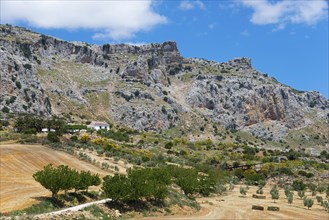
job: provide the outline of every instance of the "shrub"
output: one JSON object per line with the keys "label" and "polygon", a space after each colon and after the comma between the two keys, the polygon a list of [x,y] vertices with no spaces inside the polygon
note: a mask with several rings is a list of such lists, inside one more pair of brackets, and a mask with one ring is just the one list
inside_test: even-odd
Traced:
{"label": "shrub", "polygon": [[242,186],[240,186],[240,194],[246,196],[247,190],[247,188]]}
{"label": "shrub", "polygon": [[295,191],[304,191],[306,189],[306,185],[304,184],[302,180],[297,180],[293,181],[293,182],[292,186]]}
{"label": "shrub", "polygon": [[78,136],[74,135],[72,136],[71,136],[70,140],[75,141],[76,141],[78,140]]}
{"label": "shrub", "polygon": [[280,167],[282,168],[278,168],[277,171],[279,174],[293,175],[293,173],[290,168],[286,167]]}
{"label": "shrub", "polygon": [[323,198],[320,196],[316,196],[316,199],[319,204],[321,204],[323,202]]}
{"label": "shrub", "polygon": [[32,69],[32,66],[29,64],[24,64],[23,67],[30,70]]}
{"label": "shrub", "polygon": [[11,96],[9,100],[9,102],[10,104],[15,102],[16,100],[16,96]]}
{"label": "shrub", "polygon": [[164,147],[167,149],[171,149],[173,146],[174,145],[173,142],[169,141],[171,142],[167,142]]}
{"label": "shrub", "polygon": [[91,138],[89,134],[83,134],[81,138],[81,141],[84,143],[86,143],[91,140]]}
{"label": "shrub", "polygon": [[5,120],[0,120],[0,125],[5,126],[5,127],[9,125],[9,121]]}
{"label": "shrub", "polygon": [[30,44],[28,43],[20,43],[19,46],[21,50],[22,51],[24,56],[29,59],[32,53],[30,49]]}
{"label": "shrub", "polygon": [[22,87],[20,82],[18,81],[16,81],[15,84],[18,89],[22,89],[20,88]]}
{"label": "shrub", "polygon": [[47,139],[52,142],[55,143],[56,142],[60,142],[60,140],[56,132],[49,132],[47,136]]}
{"label": "shrub", "polygon": [[2,108],[2,112],[5,113],[9,113],[9,108],[5,106]]}

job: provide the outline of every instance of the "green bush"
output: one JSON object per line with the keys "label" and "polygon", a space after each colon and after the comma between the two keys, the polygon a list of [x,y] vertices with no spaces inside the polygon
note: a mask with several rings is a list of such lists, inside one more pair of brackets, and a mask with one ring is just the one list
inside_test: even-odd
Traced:
{"label": "green bush", "polygon": [[22,89],[20,88],[22,87],[20,82],[18,81],[16,81],[15,84],[18,89]]}
{"label": "green bush", "polygon": [[294,182],[293,180],[292,188],[296,191],[305,191],[306,189],[306,184],[304,184],[302,180],[295,180]]}
{"label": "green bush", "polygon": [[74,135],[72,136],[71,136],[70,140],[75,141],[76,141],[78,140],[78,136]]}
{"label": "green bush", "polygon": [[280,167],[282,168],[278,168],[276,171],[280,174],[282,174],[291,175],[289,176],[293,175],[293,173],[290,168],[286,167]]}
{"label": "green bush", "polygon": [[49,132],[47,136],[47,138],[50,142],[57,143],[55,142],[60,142],[60,140],[56,132]]}

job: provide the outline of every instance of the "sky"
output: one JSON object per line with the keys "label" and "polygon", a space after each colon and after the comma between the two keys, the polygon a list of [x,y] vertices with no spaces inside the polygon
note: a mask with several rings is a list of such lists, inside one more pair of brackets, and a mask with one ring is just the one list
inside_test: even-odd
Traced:
{"label": "sky", "polygon": [[142,1],[114,0],[14,0],[0,0],[0,23],[22,26],[41,33],[54,36],[69,41],[82,41],[95,44],[116,43],[126,43],[139,45],[149,43],[161,43],[169,40],[176,41],[181,54],[185,57],[197,57],[220,62],[224,62],[239,57],[248,57],[252,59],[253,66],[260,71],[274,77],[282,83],[302,91],[318,91],[327,98],[329,98],[329,78],[328,13],[328,0],[215,0],[211,1],[191,0],[176,0],[158,1],[146,0]]}

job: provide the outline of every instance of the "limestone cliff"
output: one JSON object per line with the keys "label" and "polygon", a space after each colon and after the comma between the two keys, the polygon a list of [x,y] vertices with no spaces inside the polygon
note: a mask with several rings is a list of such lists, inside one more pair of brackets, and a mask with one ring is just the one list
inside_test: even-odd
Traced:
{"label": "limestone cliff", "polygon": [[0,29],[0,108],[3,113],[24,112],[45,116],[67,114],[90,118],[99,118],[122,124],[140,130],[152,130],[158,132],[162,130],[179,126],[187,131],[192,126],[201,126],[195,121],[191,121],[191,117],[203,118],[232,130],[244,130],[262,138],[277,141],[283,140],[291,130],[300,129],[310,125],[324,122],[324,133],[328,131],[329,101],[317,92],[302,92],[280,83],[273,78],[254,69],[249,58],[238,58],[225,63],[219,63],[202,59],[182,58],[175,42],[170,41],[159,44],[150,44],[138,46],[120,44],[116,45],[107,44],[100,46],[79,42],[69,42],[32,32],[23,28],[1,24]]}

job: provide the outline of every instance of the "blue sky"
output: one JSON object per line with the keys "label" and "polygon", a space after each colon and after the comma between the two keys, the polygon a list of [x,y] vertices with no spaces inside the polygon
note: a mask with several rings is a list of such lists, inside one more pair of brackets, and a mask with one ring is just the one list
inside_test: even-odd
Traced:
{"label": "blue sky", "polygon": [[16,1],[10,0],[1,0],[1,23],[7,23],[27,27],[35,31],[54,36],[69,41],[83,41],[96,44],[113,43],[129,43],[138,44],[160,42],[171,40],[176,41],[183,56],[188,57],[199,57],[220,62],[227,61],[236,57],[250,57],[255,68],[276,78],[282,83],[304,91],[315,90],[329,98],[328,35],[328,1],[322,0],[243,0],[221,1],[153,1],[149,0],[141,1],[96,1],[63,0],[59,1],[27,0]]}

